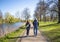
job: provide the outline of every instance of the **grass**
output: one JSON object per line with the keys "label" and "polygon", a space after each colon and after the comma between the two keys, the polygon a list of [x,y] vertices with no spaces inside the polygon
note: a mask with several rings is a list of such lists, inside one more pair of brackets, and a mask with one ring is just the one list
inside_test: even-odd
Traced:
{"label": "grass", "polygon": [[0,38],[0,42],[17,42],[15,41],[19,38],[16,37],[19,37],[23,32],[25,28],[25,26],[20,27],[18,30],[17,30],[4,36],[5,37]]}
{"label": "grass", "polygon": [[45,22],[40,22],[39,29],[40,30],[41,30],[44,35],[48,38],[49,38],[51,42],[60,42],[60,24],[56,24],[56,22],[47,22],[43,23]]}

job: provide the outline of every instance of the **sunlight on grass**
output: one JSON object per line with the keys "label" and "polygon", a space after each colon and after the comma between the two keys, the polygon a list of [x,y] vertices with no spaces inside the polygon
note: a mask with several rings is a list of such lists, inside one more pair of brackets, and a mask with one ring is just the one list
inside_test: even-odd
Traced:
{"label": "sunlight on grass", "polygon": [[42,26],[40,21],[39,31],[40,29],[46,37],[50,39],[51,42],[60,42],[60,24],[56,24],[56,22],[46,23],[41,23],[43,24]]}
{"label": "sunlight on grass", "polygon": [[56,22],[39,22],[39,26],[43,26],[53,24],[58,23]]}

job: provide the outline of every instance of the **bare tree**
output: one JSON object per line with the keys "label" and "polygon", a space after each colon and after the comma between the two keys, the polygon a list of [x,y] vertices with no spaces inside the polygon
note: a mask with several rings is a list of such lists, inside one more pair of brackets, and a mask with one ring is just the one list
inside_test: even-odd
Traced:
{"label": "bare tree", "polygon": [[15,14],[16,17],[19,18],[20,18],[20,12],[18,10]]}
{"label": "bare tree", "polygon": [[58,15],[58,23],[60,23],[60,0],[58,0],[58,12],[59,10]]}
{"label": "bare tree", "polygon": [[0,23],[1,21],[0,28],[0,36],[3,36],[4,32],[4,29],[2,23],[3,25],[3,21],[2,12],[0,9]]}
{"label": "bare tree", "polygon": [[1,10],[0,11],[0,22],[3,23],[3,14]]}
{"label": "bare tree", "polygon": [[38,21],[40,18],[40,22],[43,14],[43,20],[46,21],[45,14],[46,16],[46,10],[48,7],[48,6],[44,0],[42,0],[44,1],[40,0],[39,3],[38,2],[35,12],[37,18],[38,16]]}
{"label": "bare tree", "polygon": [[2,17],[2,13],[0,9],[0,20]]}
{"label": "bare tree", "polygon": [[30,12],[28,8],[25,8],[23,11],[22,18],[25,18],[23,19],[28,20],[30,17]]}
{"label": "bare tree", "polygon": [[57,5],[57,8],[50,10],[53,11],[54,11],[58,13],[58,23],[60,23],[60,0],[52,0],[53,4],[54,2],[56,6],[53,7],[56,7]]}
{"label": "bare tree", "polygon": [[[51,16],[50,21],[54,20],[52,21],[54,21],[55,17],[55,15],[58,15],[54,13],[58,13],[58,9],[57,4],[58,6],[58,0],[48,0],[47,4],[49,8],[46,10],[50,11],[47,13],[50,13],[50,18]],[[51,6],[51,7],[50,8],[50,6]]]}
{"label": "bare tree", "polygon": [[[45,15],[49,14],[51,16],[51,20],[56,19],[55,16],[56,14],[54,13],[58,13],[58,20],[59,20],[58,23],[60,20],[60,19],[59,15],[60,17],[59,10],[60,7],[58,8],[59,5],[57,4],[59,3],[58,0],[47,0],[47,2],[44,0],[40,0],[38,4],[37,5],[35,12],[35,16],[39,19],[41,20],[42,15],[43,17],[43,21],[46,21],[46,18],[49,17]],[[51,6],[51,7],[50,8],[50,6]]]}

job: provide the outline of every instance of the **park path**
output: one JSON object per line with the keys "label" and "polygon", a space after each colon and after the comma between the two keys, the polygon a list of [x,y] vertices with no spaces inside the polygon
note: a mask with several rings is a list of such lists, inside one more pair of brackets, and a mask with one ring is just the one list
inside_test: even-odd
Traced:
{"label": "park path", "polygon": [[26,36],[26,30],[24,33],[21,39],[20,37],[17,42],[47,42],[46,38],[42,35],[40,31],[38,29],[38,34],[35,38],[33,31],[33,28],[31,28],[29,34],[29,36]]}

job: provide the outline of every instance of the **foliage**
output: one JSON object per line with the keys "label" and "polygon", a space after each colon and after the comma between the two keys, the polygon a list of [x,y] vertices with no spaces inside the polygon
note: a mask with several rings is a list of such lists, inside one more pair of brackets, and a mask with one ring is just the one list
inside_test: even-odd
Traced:
{"label": "foliage", "polygon": [[0,24],[2,24],[2,18],[3,20],[2,16],[2,13],[0,9]]}
{"label": "foliage", "polygon": [[3,20],[7,23],[12,23],[19,22],[21,20],[18,18],[16,18],[8,12],[7,12],[5,16],[5,20]]}

